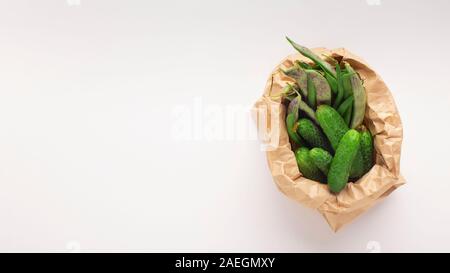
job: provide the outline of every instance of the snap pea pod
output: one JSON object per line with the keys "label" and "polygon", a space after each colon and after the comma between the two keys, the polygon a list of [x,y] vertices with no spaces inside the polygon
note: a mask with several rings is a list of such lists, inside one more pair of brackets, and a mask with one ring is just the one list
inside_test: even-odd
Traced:
{"label": "snap pea pod", "polygon": [[287,36],[286,38],[291,45],[300,53],[306,57],[310,59],[324,70],[324,72],[329,73],[331,76],[336,77],[336,72],[332,66],[328,63],[323,60],[317,55],[309,49],[296,43],[289,38]]}
{"label": "snap pea pod", "polygon": [[295,116],[296,120],[298,120],[298,117],[299,103],[301,100],[301,96],[296,96],[289,104],[287,110],[287,115],[292,114]]}
{"label": "snap pea pod", "polygon": [[303,101],[301,96],[298,96],[290,102],[288,106],[287,115],[294,113],[295,117],[295,121],[297,121],[299,117],[298,110],[300,110],[307,115],[310,119],[316,123],[317,123],[316,114],[316,112]]}
{"label": "snap pea pod", "polygon": [[[326,75],[324,75],[329,83],[330,86],[334,94],[337,95],[338,91],[337,75],[337,71],[336,70],[336,75],[334,76],[326,72],[323,73]],[[337,60],[332,57],[328,55],[322,54],[326,62],[330,64],[333,68],[339,63]]]}
{"label": "snap pea pod", "polygon": [[350,80],[352,88],[354,100],[353,103],[353,115],[351,121],[350,128],[356,128],[363,123],[365,112],[367,100],[365,89],[361,80],[359,76],[347,62],[345,65],[347,70],[350,74]]}
{"label": "snap pea pod", "polygon": [[287,84],[280,93],[276,95],[271,95],[269,92],[269,97],[273,99],[276,98],[281,98],[284,103],[285,101],[286,100],[291,101],[298,95],[300,95],[299,92],[296,87],[289,83],[287,83]]}
{"label": "snap pea pod", "polygon": [[342,80],[343,80],[344,98],[345,99],[352,95],[353,94],[351,85],[350,76],[351,74],[347,72],[345,73],[343,73]]}
{"label": "snap pea pod", "polygon": [[294,98],[298,95],[288,95],[284,97],[284,99],[290,102],[291,101],[294,99],[296,99]]}
{"label": "snap pea pod", "polygon": [[308,88],[307,97],[307,101],[309,106],[314,109],[316,108],[316,88],[313,82],[312,78],[311,73],[308,73],[307,76],[307,90]]}
{"label": "snap pea pod", "polygon": [[297,121],[294,113],[290,113],[292,114],[288,114],[286,118],[286,128],[288,135],[291,140],[297,144],[302,145],[304,144],[303,140],[299,136],[294,128],[294,126]]}
{"label": "snap pea pod", "polygon": [[307,96],[307,75],[306,71],[297,64],[294,65],[294,66],[286,70],[280,70],[286,75],[294,79],[300,89],[301,94],[305,97]]}
{"label": "snap pea pod", "polygon": [[325,73],[325,77],[332,91],[336,96],[337,93],[337,82],[335,78],[329,74],[327,73]]}
{"label": "snap pea pod", "polygon": [[296,65],[297,64],[301,67],[306,70],[309,69],[314,69],[314,67],[307,63],[306,62],[296,61]]}
{"label": "snap pea pod", "polygon": [[320,105],[325,104],[330,105],[331,103],[331,89],[325,77],[317,71],[315,70],[306,70],[308,77],[312,82],[315,88],[316,101],[316,105]]}
{"label": "snap pea pod", "polygon": [[349,109],[347,109],[346,113],[345,111],[343,118],[344,116],[344,120],[347,125],[350,126],[351,118],[353,109],[353,105],[350,105]]}
{"label": "snap pea pod", "polygon": [[300,110],[304,113],[312,120],[317,123],[316,114],[315,116],[315,111],[310,107],[303,101],[302,100],[301,96],[298,96],[295,98],[289,103],[287,111],[287,115],[294,113],[296,118],[295,121],[297,121],[299,117],[299,110]]}
{"label": "snap pea pod", "polygon": [[292,86],[290,85],[286,85],[283,89],[280,95],[278,96],[281,97],[283,99],[289,99],[289,101],[293,100],[288,98],[292,95]]}
{"label": "snap pea pod", "polygon": [[296,73],[296,69],[298,69],[294,66],[293,66],[291,67],[290,67],[286,69],[280,68],[280,69],[285,75],[290,76]]}
{"label": "snap pea pod", "polygon": [[298,95],[300,95],[296,88],[292,85],[289,83],[287,83],[287,87],[286,85],[280,95],[282,98],[290,102],[295,99]]}
{"label": "snap pea pod", "polygon": [[334,107],[336,110],[341,103],[344,96],[344,91],[342,78],[342,74],[341,69],[339,64],[336,64],[336,70],[337,78],[336,76],[337,86],[337,95],[334,103]]}
{"label": "snap pea pod", "polygon": [[298,96],[290,102],[288,107],[287,114],[288,115],[291,113],[295,113],[296,121],[298,120],[298,110],[300,110],[307,115],[310,119],[316,123],[317,123],[316,114],[314,111],[306,102],[302,101],[302,96]]}
{"label": "snap pea pod", "polygon": [[[353,102],[353,96],[350,96],[339,106],[337,110],[339,114],[343,117],[345,116],[344,114],[346,113],[348,109],[352,106]],[[345,121],[345,118],[344,119]]]}
{"label": "snap pea pod", "polygon": [[298,105],[300,110],[305,113],[308,117],[316,123],[318,123],[316,117],[315,111],[310,107],[303,101],[299,101],[299,103]]}
{"label": "snap pea pod", "polygon": [[286,122],[286,129],[290,139],[294,142],[300,145],[304,145],[303,141],[297,133],[295,128],[294,128],[297,121],[298,121],[299,115],[299,101],[300,103],[302,97],[298,96],[295,98],[289,103],[287,111]]}
{"label": "snap pea pod", "polygon": [[283,94],[287,94],[291,92],[292,90],[292,85],[288,84],[289,85],[286,85],[283,89],[281,93]]}

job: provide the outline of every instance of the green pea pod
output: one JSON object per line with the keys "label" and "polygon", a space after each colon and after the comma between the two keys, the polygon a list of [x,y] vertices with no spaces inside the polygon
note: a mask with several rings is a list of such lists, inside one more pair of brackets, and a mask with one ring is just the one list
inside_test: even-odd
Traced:
{"label": "green pea pod", "polygon": [[337,78],[336,77],[337,85],[337,95],[334,103],[334,107],[336,110],[341,103],[344,96],[344,92],[342,78],[342,74],[341,69],[339,64],[336,64],[336,68]]}
{"label": "green pea pod", "polygon": [[289,84],[285,86],[282,91],[282,94],[288,94],[292,92],[292,87],[293,89],[292,85]]}
{"label": "green pea pod", "polygon": [[280,98],[281,96],[282,100],[286,99],[290,101],[293,99],[289,97],[292,95],[293,89],[292,91],[292,86],[288,84],[288,85],[285,86],[279,96]]}
{"label": "green pea pod", "polygon": [[347,69],[350,73],[350,80],[352,88],[354,100],[353,105],[353,114],[350,127],[352,128],[356,128],[363,123],[365,112],[367,100],[365,89],[361,80],[359,76],[347,62],[345,65]]}
{"label": "green pea pod", "polygon": [[306,70],[308,77],[312,82],[315,88],[315,93],[316,97],[315,104],[318,105],[326,104],[329,105],[331,104],[331,89],[326,79],[323,75],[318,72],[314,70]]}
{"label": "green pea pod", "polygon": [[283,98],[290,102],[297,97],[297,94],[291,94],[293,95],[288,95]]}
{"label": "green pea pod", "polygon": [[344,120],[348,126],[350,126],[351,118],[352,117],[353,105],[349,105],[351,106],[345,111],[343,118],[344,116]]}
{"label": "green pea pod", "polygon": [[300,89],[301,94],[305,97],[307,96],[307,75],[306,71],[297,64],[294,65],[294,66],[286,70],[281,70],[285,75],[294,79]]}
{"label": "green pea pod", "polygon": [[347,111],[353,104],[353,96],[350,96],[339,106],[337,110],[339,114],[343,117],[344,117],[344,115]]}
{"label": "green pea pod", "polygon": [[335,78],[329,74],[327,73],[325,73],[325,77],[332,91],[336,96],[337,94],[337,82]]}
{"label": "green pea pod", "polygon": [[295,124],[297,121],[297,120],[294,113],[290,113],[292,114],[288,114],[286,118],[286,129],[290,139],[297,144],[301,145],[305,144],[304,143],[294,128]]}
{"label": "green pea pod", "polygon": [[295,66],[291,66],[293,67],[290,67],[286,69],[284,69],[280,68],[280,69],[285,75],[290,76],[296,73],[296,71],[297,67]]}
{"label": "green pea pod", "polygon": [[346,72],[347,73],[344,73],[342,77],[343,83],[344,95],[344,99],[348,98],[349,96],[353,95],[352,87],[351,86],[350,73]]}
{"label": "green pea pod", "polygon": [[296,143],[300,145],[304,144],[300,137],[296,132],[296,129],[294,129],[294,124],[298,121],[299,115],[299,101],[300,103],[302,97],[298,96],[295,98],[289,103],[287,111],[286,122],[286,129],[291,140]]}
{"label": "green pea pod", "polygon": [[309,49],[296,43],[289,38],[287,36],[286,38],[291,45],[300,53],[306,57],[310,59],[317,65],[321,67],[324,72],[328,73],[334,77],[336,77],[336,72],[332,66],[330,64],[323,60],[317,55]]}
{"label": "green pea pod", "polygon": [[307,101],[309,106],[314,109],[316,108],[316,88],[313,82],[312,78],[311,73],[308,73],[307,80],[307,90],[308,88],[307,97]]}
{"label": "green pea pod", "polygon": [[309,108],[308,104],[302,101],[300,101],[298,105],[300,110],[306,114],[306,116],[307,116],[316,123],[317,123],[316,115],[314,110],[310,107]]}
{"label": "green pea pod", "polygon": [[299,61],[294,62],[297,64],[301,67],[306,70],[309,69],[314,69],[314,67],[309,64],[305,62]]}
{"label": "green pea pod", "polygon": [[298,120],[298,116],[299,104],[301,100],[301,96],[296,96],[289,104],[287,110],[287,115],[292,114],[294,114],[295,118],[295,120]]}

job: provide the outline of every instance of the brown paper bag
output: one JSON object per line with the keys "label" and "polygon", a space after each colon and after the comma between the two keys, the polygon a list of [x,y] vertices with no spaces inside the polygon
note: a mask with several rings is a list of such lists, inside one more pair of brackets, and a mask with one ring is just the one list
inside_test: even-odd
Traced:
{"label": "brown paper bag", "polygon": [[289,197],[304,205],[318,210],[325,218],[332,229],[336,231],[360,215],[388,195],[394,190],[406,182],[400,174],[400,158],[402,138],[402,127],[401,120],[391,93],[380,77],[363,60],[344,49],[329,50],[322,48],[312,49],[318,55],[324,54],[335,57],[341,57],[350,64],[360,75],[363,80],[367,95],[367,104],[364,123],[374,137],[376,156],[375,166],[366,174],[355,183],[348,183],[346,188],[338,194],[331,193],[326,185],[304,178],[298,169],[285,127],[285,106],[281,104],[281,99],[277,96],[288,82],[293,83],[292,79],[283,75],[279,69],[292,66],[295,60],[310,62],[310,60],[299,54],[290,55],[278,65],[272,73],[267,82],[263,96],[256,102],[254,108],[259,132],[266,132],[267,140],[272,144],[266,153],[270,170],[279,190]]}

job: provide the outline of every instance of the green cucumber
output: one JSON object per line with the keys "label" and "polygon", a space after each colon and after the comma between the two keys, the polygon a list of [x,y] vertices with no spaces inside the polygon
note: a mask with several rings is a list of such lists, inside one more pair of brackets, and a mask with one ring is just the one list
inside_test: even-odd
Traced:
{"label": "green cucumber", "polygon": [[[334,151],[336,150],[343,136],[348,132],[349,128],[348,126],[342,117],[335,109],[330,106],[326,105],[322,105],[318,107],[316,113],[316,117],[320,126],[327,137]],[[358,152],[354,163],[351,169],[350,177],[355,179],[360,177],[364,174],[364,170],[362,157],[361,152]]]}
{"label": "green cucumber", "polygon": [[310,150],[309,155],[315,165],[321,170],[323,174],[327,175],[333,158],[331,154],[325,150],[320,148],[314,148]]}
{"label": "green cucumber", "polygon": [[352,178],[352,180],[356,180],[363,176],[365,174],[364,169],[364,162],[363,162],[361,150],[359,149],[357,152],[356,156],[351,168],[350,173],[350,178]]}
{"label": "green cucumber", "polygon": [[320,126],[327,137],[334,151],[336,150],[341,139],[344,135],[349,129],[344,120],[341,116],[333,107],[326,105],[322,105],[317,108],[316,113],[316,117]]}
{"label": "green cucumber", "polygon": [[360,135],[358,131],[351,129],[343,136],[338,146],[334,157],[331,164],[328,174],[328,184],[329,188],[332,192],[337,193],[344,189],[348,181],[349,176],[351,168],[353,163],[359,150],[360,144]]}
{"label": "green cucumber", "polygon": [[361,139],[360,148],[363,160],[364,174],[366,173],[372,168],[373,164],[373,155],[374,149],[373,142],[373,138],[370,132],[371,131],[366,130],[361,132]]}
{"label": "green cucumber", "polygon": [[326,178],[315,165],[309,155],[309,149],[305,147],[301,147],[295,151],[295,155],[299,170],[303,175],[306,178],[324,183],[325,183],[326,179]]}
{"label": "green cucumber", "polygon": [[315,125],[311,120],[304,118],[303,118],[299,120],[297,129],[297,133],[312,147],[318,147],[326,150],[331,151],[331,148],[329,143],[327,139],[318,126]]}

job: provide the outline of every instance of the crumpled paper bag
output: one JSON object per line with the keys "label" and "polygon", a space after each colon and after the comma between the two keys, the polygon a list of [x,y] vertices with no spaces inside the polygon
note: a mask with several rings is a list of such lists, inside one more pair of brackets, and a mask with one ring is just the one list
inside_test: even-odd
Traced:
{"label": "crumpled paper bag", "polygon": [[298,169],[295,157],[290,144],[285,125],[285,119],[286,107],[281,103],[281,99],[278,95],[288,82],[295,83],[292,79],[282,74],[279,68],[286,68],[292,66],[295,60],[301,60],[310,63],[310,60],[299,54],[290,55],[275,68],[268,80],[263,95],[254,105],[254,112],[259,132],[266,132],[266,141],[272,142],[272,148],[266,151],[269,168],[274,180],[280,191],[290,198],[304,205],[317,210],[322,214],[330,226],[335,232],[390,194],[390,193],[406,182],[400,174],[400,159],[402,139],[402,123],[393,98],[388,88],[377,73],[370,68],[363,60],[343,48],[332,50],[328,50],[324,48],[315,48],[314,52],[319,55],[323,54],[344,59],[361,75],[367,94],[367,104],[364,123],[374,137],[374,143],[376,154],[376,159],[374,167],[355,183],[348,183],[346,188],[338,194],[331,193],[326,185],[304,178]]}

